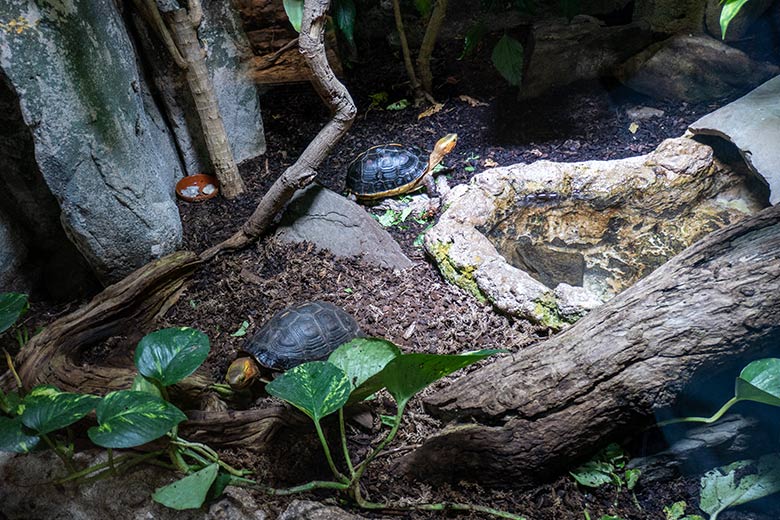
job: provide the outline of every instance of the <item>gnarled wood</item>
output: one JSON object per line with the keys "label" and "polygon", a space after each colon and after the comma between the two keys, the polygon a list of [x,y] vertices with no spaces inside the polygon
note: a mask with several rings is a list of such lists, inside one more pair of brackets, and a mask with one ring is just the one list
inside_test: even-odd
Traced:
{"label": "gnarled wood", "polygon": [[706,374],[742,354],[765,355],[768,349],[778,347],[780,338],[780,205],[712,234],[682,252],[647,277],[592,312],[563,333],[454,381],[449,387],[425,399],[426,408],[435,416],[456,421],[402,461],[405,470],[432,479],[476,480],[491,485],[524,487],[562,472],[602,446],[607,439],[635,432],[649,424],[653,411],[672,404],[681,388],[697,375]]}
{"label": "gnarled wood", "polygon": [[[82,365],[79,358],[83,349],[118,334],[131,330],[137,325],[149,323],[157,315],[165,310],[189,276],[200,263],[198,256],[190,252],[177,252],[162,258],[137,270],[121,281],[107,288],[96,296],[86,305],[73,312],[58,319],[32,338],[17,356],[15,362],[23,384],[28,388],[40,384],[50,384],[69,391],[104,393],[109,390],[129,387],[135,372],[134,367],[90,366]],[[13,383],[10,374],[6,373],[0,381],[0,386],[7,388]]]}
{"label": "gnarled wood", "polygon": [[329,0],[307,0],[304,4],[304,11],[299,41],[300,51],[312,71],[313,85],[323,101],[333,112],[332,118],[309,144],[295,163],[282,174],[263,197],[254,212],[237,233],[226,240],[202,253],[202,258],[211,259],[221,251],[236,249],[243,247],[267,231],[276,216],[291,198],[295,192],[311,183],[317,174],[316,170],[331,150],[350,127],[356,115],[357,109],[347,89],[339,82],[329,64],[325,50],[325,38],[327,15]]}

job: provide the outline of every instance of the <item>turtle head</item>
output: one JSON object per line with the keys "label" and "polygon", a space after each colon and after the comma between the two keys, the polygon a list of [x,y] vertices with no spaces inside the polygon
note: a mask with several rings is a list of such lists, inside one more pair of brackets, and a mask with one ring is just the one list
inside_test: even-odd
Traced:
{"label": "turtle head", "polygon": [[231,363],[227,370],[226,379],[230,387],[235,390],[239,390],[247,387],[255,378],[259,372],[258,364],[250,357],[240,357]]}
{"label": "turtle head", "polygon": [[451,152],[454,148],[457,142],[458,137],[456,133],[450,133],[438,140],[434,148],[434,151],[439,153],[442,157],[446,155]]}
{"label": "turtle head", "polygon": [[438,140],[429,158],[428,168],[426,173],[430,172],[443,160],[444,156],[451,152],[457,143],[457,134],[454,133],[450,133]]}

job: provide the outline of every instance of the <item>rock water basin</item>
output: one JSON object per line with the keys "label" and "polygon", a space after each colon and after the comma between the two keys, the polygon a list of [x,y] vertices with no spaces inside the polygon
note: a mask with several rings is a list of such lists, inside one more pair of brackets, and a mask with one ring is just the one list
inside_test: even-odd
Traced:
{"label": "rock water basin", "polygon": [[444,276],[482,300],[487,300],[506,312],[559,330],[661,266],[666,260],[709,233],[766,207],[768,193],[748,172],[735,170],[717,160],[710,147],[684,137],[666,140],[649,155],[618,160],[571,163],[538,162],[491,169],[476,175],[469,184],[455,187],[445,200],[445,209],[438,223],[426,234],[425,248],[436,260]]}

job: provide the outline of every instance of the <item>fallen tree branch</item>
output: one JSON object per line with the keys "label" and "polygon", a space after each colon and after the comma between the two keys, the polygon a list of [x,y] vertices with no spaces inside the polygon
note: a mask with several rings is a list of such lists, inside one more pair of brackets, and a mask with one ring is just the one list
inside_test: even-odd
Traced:
{"label": "fallen tree branch", "polygon": [[589,314],[561,334],[454,381],[450,386],[426,398],[425,405],[430,414],[453,422],[400,462],[405,471],[432,480],[474,480],[488,485],[526,487],[561,473],[586,458],[609,440],[638,431],[650,424],[655,411],[673,404],[680,390],[697,376],[711,373],[741,355],[761,356],[780,345],[780,204],[713,233],[691,246],[639,282]]}
{"label": "fallen tree branch", "polygon": [[299,49],[313,73],[312,83],[325,104],[333,111],[333,117],[309,144],[295,163],[282,174],[263,197],[254,212],[237,233],[221,243],[210,248],[201,254],[201,259],[208,260],[223,251],[238,249],[255,240],[269,229],[277,215],[291,198],[295,192],[311,183],[317,174],[316,170],[332,149],[351,126],[358,111],[348,91],[336,77],[327,59],[325,48],[325,27],[330,0],[305,0],[299,41]]}

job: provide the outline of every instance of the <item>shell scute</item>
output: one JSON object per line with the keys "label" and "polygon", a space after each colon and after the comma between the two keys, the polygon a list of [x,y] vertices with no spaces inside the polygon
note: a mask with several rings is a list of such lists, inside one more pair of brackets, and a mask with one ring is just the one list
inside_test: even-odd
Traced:
{"label": "shell scute", "polygon": [[286,370],[305,362],[325,359],[339,346],[363,334],[353,317],[340,308],[327,302],[315,301],[291,307],[275,315],[267,322],[245,343],[243,350],[254,358],[263,366],[276,370]]}
{"label": "shell scute", "polygon": [[375,194],[398,189],[412,184],[425,174],[428,164],[428,154],[416,146],[403,146],[399,144],[387,144],[373,147],[362,153],[349,165],[347,175],[347,188],[358,196]]}

